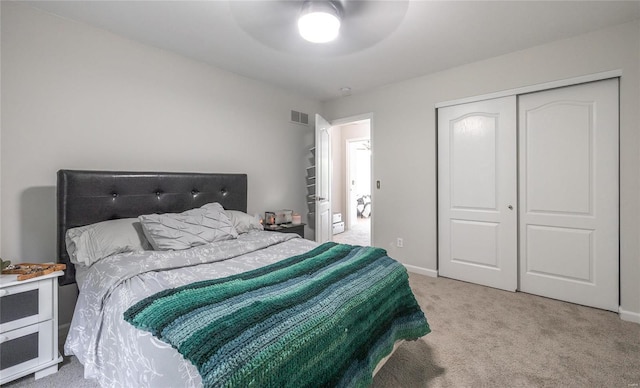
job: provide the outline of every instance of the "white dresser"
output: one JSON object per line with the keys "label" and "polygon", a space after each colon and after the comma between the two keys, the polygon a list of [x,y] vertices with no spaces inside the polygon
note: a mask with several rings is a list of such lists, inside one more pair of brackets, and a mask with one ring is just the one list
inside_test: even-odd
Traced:
{"label": "white dresser", "polygon": [[17,275],[0,275],[0,385],[35,372],[35,380],[57,372],[59,363],[63,361],[58,349],[58,290],[57,277],[63,275],[62,270],[51,274],[21,281],[16,281]]}

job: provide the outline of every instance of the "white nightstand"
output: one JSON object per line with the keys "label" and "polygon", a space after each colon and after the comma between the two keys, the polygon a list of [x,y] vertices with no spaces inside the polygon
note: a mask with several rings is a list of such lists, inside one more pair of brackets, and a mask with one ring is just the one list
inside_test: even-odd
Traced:
{"label": "white nightstand", "polygon": [[35,372],[35,380],[57,372],[59,363],[63,361],[58,349],[58,290],[57,277],[63,275],[62,270],[46,275],[21,281],[16,281],[17,275],[0,275],[0,385]]}

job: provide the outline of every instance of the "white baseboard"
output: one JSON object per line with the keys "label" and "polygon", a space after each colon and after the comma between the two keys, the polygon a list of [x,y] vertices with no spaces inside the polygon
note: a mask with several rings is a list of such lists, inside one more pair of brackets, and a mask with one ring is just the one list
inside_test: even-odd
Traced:
{"label": "white baseboard", "polygon": [[411,272],[431,277],[438,277],[438,273],[437,270],[433,270],[415,266],[403,263],[403,264],[409,272]]}
{"label": "white baseboard", "polygon": [[640,324],[640,313],[628,311],[626,311],[620,307],[619,309],[619,313],[620,319],[627,321],[634,322]]}

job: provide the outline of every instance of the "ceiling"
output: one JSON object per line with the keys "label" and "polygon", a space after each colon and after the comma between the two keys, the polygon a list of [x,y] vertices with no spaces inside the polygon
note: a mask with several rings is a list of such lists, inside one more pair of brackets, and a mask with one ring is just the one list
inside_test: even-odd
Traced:
{"label": "ceiling", "polygon": [[[214,66],[322,101],[339,97],[349,93],[356,94],[388,84],[564,38],[577,35],[640,18],[640,0],[632,1],[368,1],[342,0],[344,16],[341,38],[324,46],[303,42],[295,32],[295,17],[302,2],[273,0],[255,1],[212,1],[30,1],[22,2],[68,19],[77,20],[134,40],[208,63]],[[350,92],[340,91],[350,87]]]}

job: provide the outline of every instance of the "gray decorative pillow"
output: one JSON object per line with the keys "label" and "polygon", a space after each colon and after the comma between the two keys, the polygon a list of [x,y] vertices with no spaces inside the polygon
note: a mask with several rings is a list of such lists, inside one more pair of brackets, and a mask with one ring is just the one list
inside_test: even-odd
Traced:
{"label": "gray decorative pillow", "polygon": [[263,230],[263,227],[258,218],[255,217],[243,212],[234,210],[225,210],[225,214],[228,216],[236,230],[239,234],[246,233],[252,230]]}
{"label": "gray decorative pillow", "polygon": [[67,249],[71,262],[77,265],[91,266],[95,262],[113,254],[146,250],[150,250],[151,246],[144,235],[139,221],[135,218],[128,218],[124,219],[109,220],[85,226],[69,229],[66,234],[65,239]]}
{"label": "gray decorative pillow", "polygon": [[182,213],[172,213],[143,215],[138,218],[142,225],[143,232],[155,250],[181,250],[218,241],[237,238],[238,234],[229,218],[225,213],[223,207],[218,203],[209,203],[200,208],[188,210]]}

